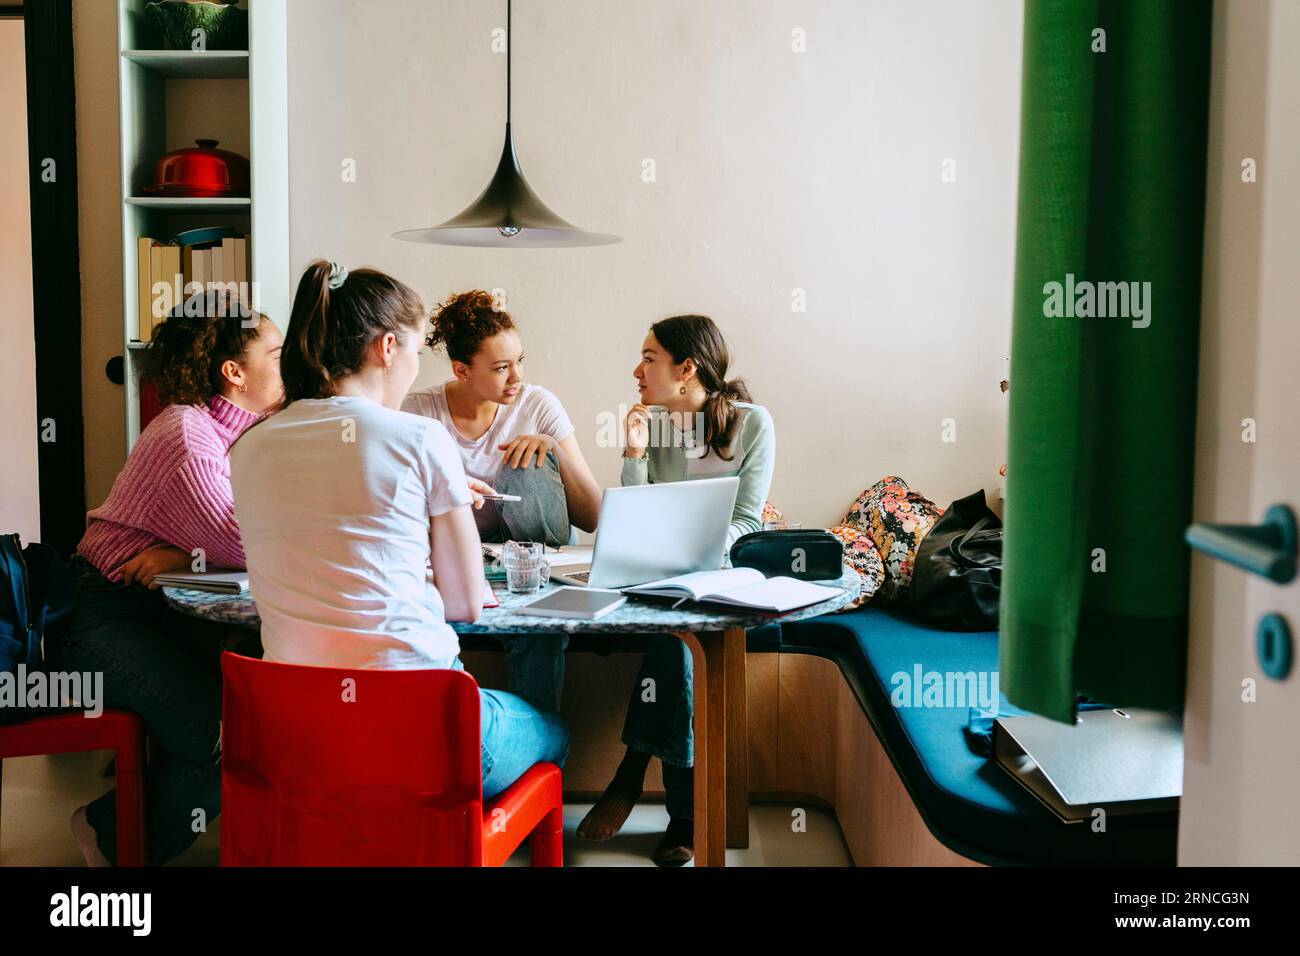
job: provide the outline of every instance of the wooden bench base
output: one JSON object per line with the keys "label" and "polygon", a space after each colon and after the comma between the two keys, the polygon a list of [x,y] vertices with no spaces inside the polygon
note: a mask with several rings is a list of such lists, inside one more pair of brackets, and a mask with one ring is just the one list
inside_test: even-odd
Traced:
{"label": "wooden bench base", "polygon": [[[930,833],[835,662],[806,654],[756,653],[747,656],[748,788],[751,801],[807,802],[834,810],[856,866],[980,866],[948,849]],[[619,737],[640,661],[640,654],[615,652],[607,656],[569,653],[563,707],[572,735],[569,761],[564,771],[566,799],[591,800],[604,791],[624,753]],[[466,667],[485,687],[505,687],[504,656],[492,651],[466,651],[461,655]],[[662,798],[663,784],[657,761],[652,761],[645,788],[646,796]]]}

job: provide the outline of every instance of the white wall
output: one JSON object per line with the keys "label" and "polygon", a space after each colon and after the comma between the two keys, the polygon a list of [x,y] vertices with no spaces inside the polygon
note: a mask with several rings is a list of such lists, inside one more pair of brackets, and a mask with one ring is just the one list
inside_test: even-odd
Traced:
{"label": "white wall", "polygon": [[4,408],[5,427],[0,434],[0,533],[19,533],[24,543],[39,540],[38,446],[32,283],[31,240],[24,33],[22,20],[0,20],[0,119],[0,207],[6,211],[0,221],[0,335],[0,406]]}
{"label": "white wall", "polygon": [[[578,427],[580,441],[602,484],[617,482],[618,450],[596,448],[597,415],[634,400],[631,372],[644,331],[657,318],[687,309],[714,316],[732,342],[736,368],[777,422],[779,458],[772,498],[792,518],[817,526],[838,520],[859,490],[886,473],[897,473],[943,504],[978,487],[995,487],[1005,448],[1005,378],[1012,295],[1022,4],[1000,0],[911,4],[857,0],[667,0],[648,4],[602,0],[523,1],[514,7],[514,123],[522,168],[543,200],[578,226],[624,235],[620,246],[565,250],[469,250],[407,244],[390,238],[394,230],[435,224],[462,210],[485,185],[499,155],[504,117],[504,55],[491,52],[491,30],[505,23],[505,5],[471,0],[289,0],[291,251],[296,272],[317,255],[382,268],[411,283],[429,303],[466,287],[504,288],[524,337],[529,379],[556,390]],[[426,359],[421,384],[446,376],[445,359]],[[941,421],[956,419],[957,442],[941,442]],[[791,312],[793,289],[806,289],[807,313]],[[941,182],[941,163],[956,159],[956,183]],[[646,157],[657,163],[657,182],[641,181]],[[806,31],[806,53],[792,52],[794,29]],[[357,182],[343,182],[344,160],[356,160]]]}

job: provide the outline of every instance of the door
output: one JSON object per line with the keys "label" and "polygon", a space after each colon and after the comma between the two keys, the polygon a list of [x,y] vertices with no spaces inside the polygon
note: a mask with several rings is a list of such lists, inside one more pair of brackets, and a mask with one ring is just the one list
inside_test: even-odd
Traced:
{"label": "door", "polygon": [[[1285,504],[1300,515],[1300,204],[1300,57],[1300,2],[1275,1],[1216,3],[1213,47],[1195,521],[1258,525],[1271,504]],[[1289,624],[1293,642],[1300,637],[1300,578],[1281,585],[1198,553],[1193,562],[1184,777],[1178,844],[1179,865],[1300,865],[1300,661],[1282,681],[1267,676],[1256,652],[1256,630],[1263,615],[1277,613]]]}
{"label": "door", "polygon": [[0,430],[0,533],[18,532],[24,543],[40,540],[38,465],[38,433],[32,263],[32,241],[28,173],[28,152],[24,25],[23,19],[0,17],[0,210],[0,298],[0,408],[4,409],[5,427]]}

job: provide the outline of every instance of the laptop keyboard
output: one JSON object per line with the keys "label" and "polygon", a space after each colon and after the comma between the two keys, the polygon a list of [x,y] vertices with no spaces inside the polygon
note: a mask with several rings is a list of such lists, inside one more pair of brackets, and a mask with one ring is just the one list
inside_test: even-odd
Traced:
{"label": "laptop keyboard", "polygon": [[566,574],[565,577],[572,580],[578,581],[584,584],[589,583],[590,570],[583,571]]}

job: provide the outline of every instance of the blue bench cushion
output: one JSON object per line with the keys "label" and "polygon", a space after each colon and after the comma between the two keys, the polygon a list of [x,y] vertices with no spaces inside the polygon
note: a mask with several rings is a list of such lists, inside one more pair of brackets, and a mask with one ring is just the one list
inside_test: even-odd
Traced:
{"label": "blue bench cushion", "polygon": [[[1094,832],[1089,821],[1066,825],[993,761],[972,751],[964,734],[971,706],[981,706],[978,700],[962,701],[958,706],[894,706],[890,696],[897,691],[909,703],[917,699],[907,695],[918,671],[984,675],[988,691],[999,666],[997,632],[971,633],[939,631],[915,622],[894,609],[869,607],[782,626],[783,651],[829,655],[840,661],[870,721],[931,832],[945,845],[966,857],[994,864],[1171,864],[1175,863],[1177,812],[1108,817],[1106,833]],[[1020,714],[1003,696],[1000,705]]]}

